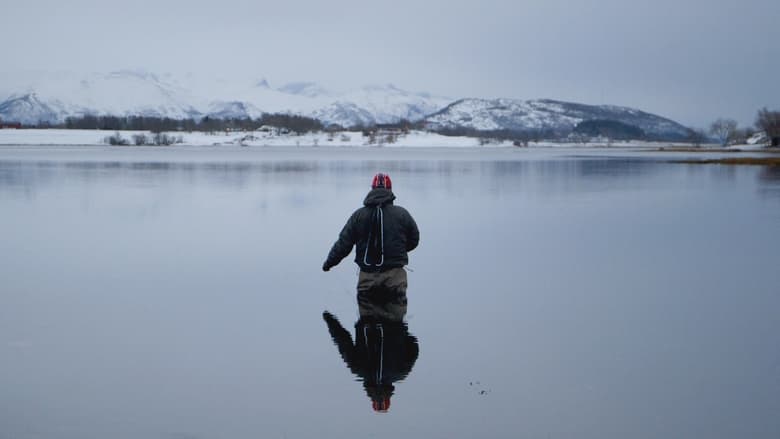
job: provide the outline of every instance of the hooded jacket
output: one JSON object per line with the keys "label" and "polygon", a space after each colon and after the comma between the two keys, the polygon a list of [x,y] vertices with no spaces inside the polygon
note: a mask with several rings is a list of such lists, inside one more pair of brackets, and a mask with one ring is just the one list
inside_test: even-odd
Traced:
{"label": "hooded jacket", "polygon": [[402,207],[394,205],[395,195],[389,189],[377,188],[370,191],[364,199],[364,206],[356,210],[347,221],[330,251],[323,267],[328,268],[336,265],[349,254],[354,246],[356,250],[355,262],[359,265],[361,271],[370,272],[384,271],[393,268],[403,267],[408,264],[408,252],[417,247],[419,240],[419,231],[414,220],[407,210]]}

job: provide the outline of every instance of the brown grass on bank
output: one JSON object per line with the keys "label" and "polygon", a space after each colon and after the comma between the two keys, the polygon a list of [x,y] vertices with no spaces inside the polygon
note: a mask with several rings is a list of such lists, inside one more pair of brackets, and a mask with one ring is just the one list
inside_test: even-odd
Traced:
{"label": "brown grass on bank", "polygon": [[678,160],[672,160],[671,163],[700,164],[715,164],[738,165],[752,165],[775,166],[780,166],[780,157],[776,156],[772,157],[735,157],[712,159],[704,159],[698,160],[694,159]]}
{"label": "brown grass on bank", "polygon": [[660,147],[656,149],[656,151],[665,152],[675,152],[708,153],[735,153],[754,152],[771,154],[773,153],[780,154],[780,148],[769,147],[758,149],[750,149],[744,150],[737,148],[722,148],[700,147],[670,146],[665,147]]}

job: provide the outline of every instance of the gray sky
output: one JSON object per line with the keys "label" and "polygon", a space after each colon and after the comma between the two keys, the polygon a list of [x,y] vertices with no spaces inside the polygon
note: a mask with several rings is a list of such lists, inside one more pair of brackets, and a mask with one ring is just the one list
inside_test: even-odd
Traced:
{"label": "gray sky", "polygon": [[631,106],[672,118],[684,124],[702,126],[719,116],[736,118],[741,124],[752,123],[758,107],[780,108],[780,87],[776,78],[780,68],[780,2],[776,0],[711,1],[677,0],[636,1],[618,0],[487,0],[465,3],[440,0],[357,1],[353,0],[310,1],[292,0],[271,2],[242,0],[199,2],[179,0],[138,0],[133,2],[36,0],[17,1],[1,0],[0,37],[4,41],[1,70],[41,69],[86,72],[139,68],[158,73],[213,75],[227,78],[265,77],[274,85],[307,79],[332,88],[348,88],[371,83],[392,83],[402,88],[455,97],[551,98],[589,103]]}

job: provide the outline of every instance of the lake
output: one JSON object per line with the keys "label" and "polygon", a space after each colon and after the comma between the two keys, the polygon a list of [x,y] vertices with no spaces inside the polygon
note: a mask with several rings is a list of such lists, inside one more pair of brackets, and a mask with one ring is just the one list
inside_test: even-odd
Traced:
{"label": "lake", "polygon": [[[780,438],[780,171],[777,167],[706,165],[668,163],[695,154],[573,149],[203,148],[2,147],[0,157],[0,438],[126,439],[295,438],[695,438]],[[417,351],[404,377],[394,382],[387,413],[377,413],[362,380],[347,367],[322,316],[327,310],[353,340],[358,340],[357,271],[351,255],[326,274],[320,267],[347,218],[359,206],[378,170],[391,175],[397,204],[409,209],[421,231],[420,247],[410,254],[407,322],[386,332]]]}

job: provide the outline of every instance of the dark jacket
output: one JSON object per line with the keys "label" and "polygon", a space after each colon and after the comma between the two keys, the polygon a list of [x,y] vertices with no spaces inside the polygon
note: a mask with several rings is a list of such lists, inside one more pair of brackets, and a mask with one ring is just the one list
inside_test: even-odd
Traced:
{"label": "dark jacket", "polygon": [[382,271],[392,268],[402,267],[408,264],[408,252],[417,247],[419,240],[419,231],[413,218],[405,208],[392,204],[395,197],[391,190],[380,188],[370,190],[364,201],[364,206],[353,213],[343,228],[329,253],[323,266],[326,270],[336,265],[352,251],[353,246],[356,246],[355,262],[360,266],[361,271],[371,272]]}

